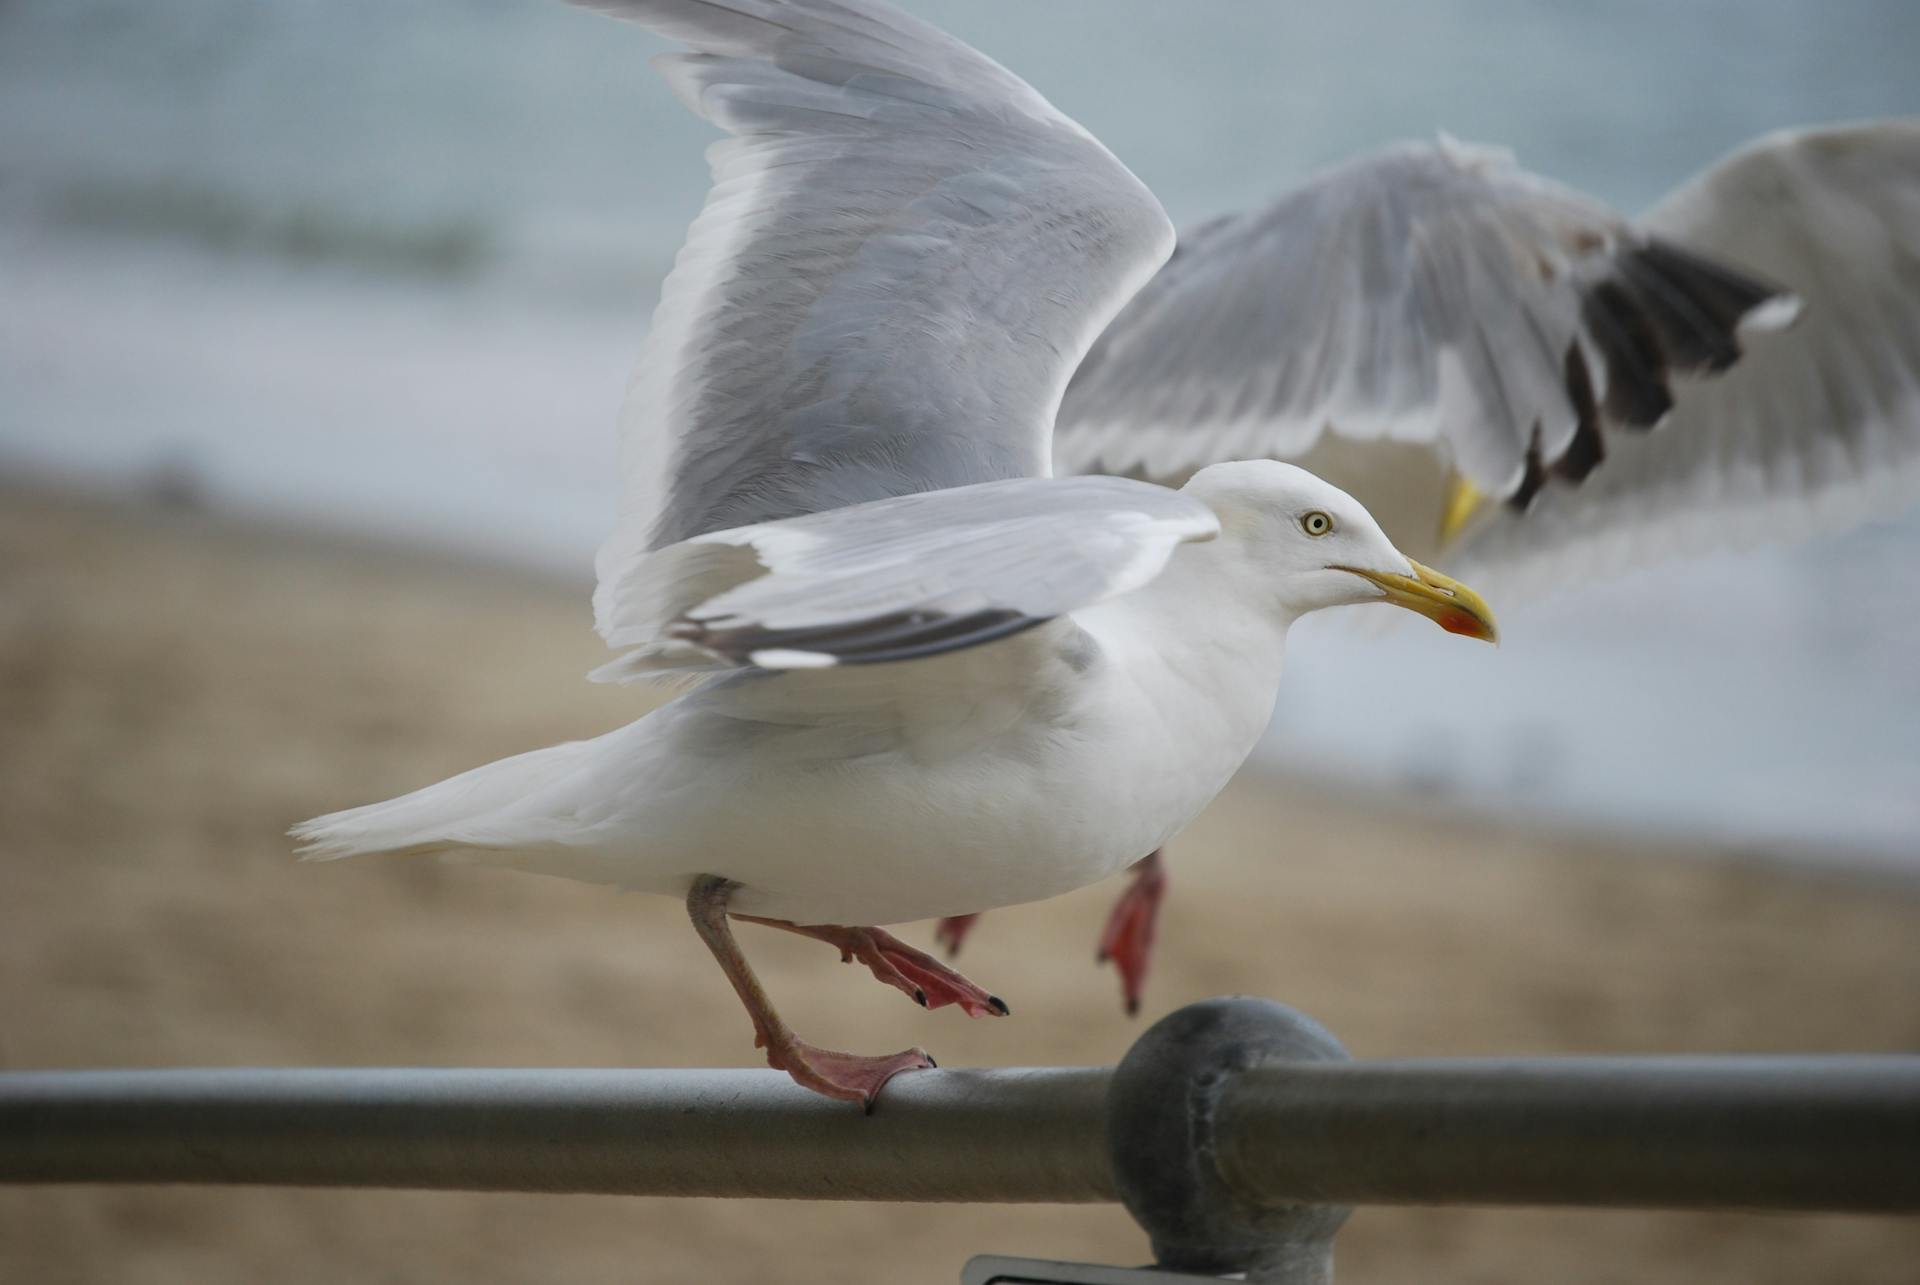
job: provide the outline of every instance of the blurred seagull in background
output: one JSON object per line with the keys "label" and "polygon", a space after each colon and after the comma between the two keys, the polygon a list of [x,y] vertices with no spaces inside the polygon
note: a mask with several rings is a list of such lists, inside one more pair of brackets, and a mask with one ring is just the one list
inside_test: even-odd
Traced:
{"label": "blurred seagull in background", "polygon": [[1180,490],[1118,477],[1051,478],[1052,428],[1066,384],[1097,335],[1173,250],[1173,230],[1152,195],[1097,141],[997,63],[874,0],[606,0],[594,5],[691,45],[657,64],[688,106],[732,135],[710,153],[715,184],[664,289],[623,420],[623,517],[597,558],[596,628],[622,654],[594,677],[680,683],[679,698],[610,735],[503,759],[406,796],[295,826],[306,857],[435,852],[679,897],[746,1007],[769,1063],[816,1092],[868,1104],[891,1075],[933,1064],[921,1049],[871,1058],[810,1046],[784,1025],[734,941],[731,918],[823,939],[923,1005],[1003,1015],[1005,1003],[874,925],[965,913],[1052,896],[1115,874],[1183,828],[1235,773],[1270,720],[1290,623],[1321,607],[1388,601],[1471,637],[1493,639],[1494,619],[1472,591],[1400,554],[1359,502],[1300,468],[1266,459],[1199,468]]}
{"label": "blurred seagull in background", "polygon": [[1510,152],[1449,141],[1388,147],[1319,176],[1260,210],[1219,218],[1187,233],[1168,265],[1121,312],[1074,375],[1059,416],[1055,453],[1062,471],[1128,473],[1168,483],[1220,459],[1270,457],[1294,462],[1354,493],[1415,556],[1447,555],[1503,591],[1529,591],[1666,557],[1803,538],[1888,514],[1920,498],[1920,119],[1771,134],[1733,153],[1631,222],[1595,201],[1519,168]]}
{"label": "blurred seagull in background", "polygon": [[[1171,260],[1102,333],[1068,388],[1055,429],[1060,471],[1121,473],[1173,485],[1216,460],[1265,456],[1292,461],[1352,493],[1411,556],[1447,563],[1504,601],[1660,559],[1793,540],[1890,514],[1920,498],[1920,120],[1892,121],[1773,134],[1744,147],[1673,192],[1637,222],[1519,167],[1509,152],[1442,140],[1388,147],[1320,175],[1259,210],[1221,217],[1186,233]],[[1126,1008],[1138,1009],[1166,875],[1158,854],[1143,861],[1109,920],[1097,954],[1118,966]],[[962,916],[940,923],[937,937],[955,952],[974,921]]]}

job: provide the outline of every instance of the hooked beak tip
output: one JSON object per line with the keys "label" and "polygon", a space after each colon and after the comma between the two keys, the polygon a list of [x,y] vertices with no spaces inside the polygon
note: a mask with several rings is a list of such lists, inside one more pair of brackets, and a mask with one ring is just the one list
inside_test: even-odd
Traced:
{"label": "hooked beak tip", "polygon": [[1428,617],[1449,633],[1498,644],[1498,626],[1491,610],[1479,595],[1463,584],[1410,559],[1411,576],[1346,567],[1340,568],[1367,580],[1382,590],[1385,600]]}

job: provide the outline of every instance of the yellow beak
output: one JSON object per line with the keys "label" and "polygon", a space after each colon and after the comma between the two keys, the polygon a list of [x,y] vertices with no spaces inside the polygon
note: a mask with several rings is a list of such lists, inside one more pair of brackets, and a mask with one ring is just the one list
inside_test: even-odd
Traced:
{"label": "yellow beak", "polygon": [[1488,498],[1470,478],[1456,472],[1450,476],[1444,505],[1437,535],[1437,548],[1449,549],[1487,505]]}
{"label": "yellow beak", "polygon": [[1468,587],[1416,562],[1411,562],[1414,576],[1344,567],[1333,568],[1359,576],[1382,588],[1386,601],[1427,616],[1449,632],[1494,643],[1498,642],[1498,630],[1493,614],[1483,599]]}

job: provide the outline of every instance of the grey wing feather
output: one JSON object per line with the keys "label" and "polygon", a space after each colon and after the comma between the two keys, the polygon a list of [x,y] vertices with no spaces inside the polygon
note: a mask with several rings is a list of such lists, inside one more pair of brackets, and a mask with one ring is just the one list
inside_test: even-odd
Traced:
{"label": "grey wing feather", "polygon": [[1266,208],[1217,220],[1186,235],[1166,268],[1123,310],[1076,373],[1061,410],[1056,451],[1062,469],[1131,472],[1168,480],[1222,459],[1273,456],[1304,462],[1327,434],[1354,441],[1427,444],[1486,492],[1525,503],[1555,471],[1578,481],[1600,460],[1602,426],[1650,427],[1671,406],[1671,374],[1724,369],[1739,356],[1741,325],[1786,319],[1764,311],[1775,289],[1638,232],[1605,206],[1519,169],[1508,153],[1442,141],[1385,148],[1310,181]]}
{"label": "grey wing feather", "polygon": [[1801,538],[1889,513],[1920,499],[1920,119],[1777,134],[1758,140],[1679,188],[1645,217],[1644,226],[1786,284],[1804,300],[1804,313],[1792,330],[1752,337],[1748,358],[1721,378],[1684,387],[1668,423],[1657,433],[1616,443],[1606,466],[1578,490],[1549,490],[1526,515],[1499,513],[1466,539],[1457,559],[1509,591],[1541,587],[1565,576],[1615,570],[1666,556]]}
{"label": "grey wing feather", "polygon": [[1206,505],[1172,490],[1128,479],[1087,477],[1067,479],[1011,479],[895,498],[699,536],[641,558],[630,567],[614,598],[609,642],[638,649],[595,674],[612,680],[737,667],[802,668],[906,659],[977,645],[1131,590],[1157,576],[1177,543],[1214,537],[1218,521]]}
{"label": "grey wing feather", "polygon": [[893,495],[1049,471],[1052,422],[1067,378],[1097,332],[1171,251],[1172,231],[1153,196],[1101,145],[1012,74],[947,35],[878,3],[828,0],[612,0],[594,5],[689,42],[697,52],[663,58],[663,69],[689,107],[733,135],[709,152],[715,185],[666,284],[623,415],[623,519],[599,555],[601,631],[609,628],[605,588],[639,555],[695,534]]}

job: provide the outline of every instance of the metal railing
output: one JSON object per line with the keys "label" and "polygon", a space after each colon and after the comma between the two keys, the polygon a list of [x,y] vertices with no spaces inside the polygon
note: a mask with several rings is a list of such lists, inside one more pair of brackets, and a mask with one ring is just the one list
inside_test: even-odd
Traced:
{"label": "metal railing", "polygon": [[1118,1198],[1104,1141],[1103,1097],[1110,1069],[921,1071],[890,1084],[872,1115],[799,1088],[780,1072],[753,1070],[491,1070],[422,1068],[19,1072],[0,1076],[0,1180],[18,1182],[185,1182],[812,1199],[954,1202],[1114,1201]]}
{"label": "metal railing", "polygon": [[220,1069],[0,1073],[0,1182],[226,1183],[898,1201],[1075,1202],[1125,1200],[1168,1267],[1293,1282],[1326,1279],[1333,1235],[1352,1203],[1547,1204],[1786,1210],[1920,1211],[1920,1056],[1352,1061],[1316,1023],[1263,1000],[1214,1000],[1178,1011],[1145,1033],[1118,1068],[924,1071],[895,1080],[871,1115],[802,1091],[771,1070]]}

